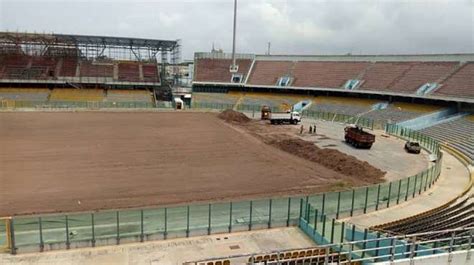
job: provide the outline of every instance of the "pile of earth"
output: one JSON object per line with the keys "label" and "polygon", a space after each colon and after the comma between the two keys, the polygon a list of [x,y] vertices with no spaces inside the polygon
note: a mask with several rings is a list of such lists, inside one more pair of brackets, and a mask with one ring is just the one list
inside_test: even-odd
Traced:
{"label": "pile of earth", "polygon": [[222,111],[218,116],[219,118],[228,122],[241,123],[246,123],[250,121],[251,119],[249,118],[244,114],[240,112],[235,111],[230,109],[229,109]]}
{"label": "pile of earth", "polygon": [[355,157],[333,149],[321,149],[312,143],[298,138],[294,138],[286,137],[278,139],[277,137],[271,137],[273,138],[264,140],[265,142],[282,150],[308,160],[315,162],[335,171],[368,184],[375,184],[383,181],[383,178],[386,172],[374,167],[367,162],[359,160]]}

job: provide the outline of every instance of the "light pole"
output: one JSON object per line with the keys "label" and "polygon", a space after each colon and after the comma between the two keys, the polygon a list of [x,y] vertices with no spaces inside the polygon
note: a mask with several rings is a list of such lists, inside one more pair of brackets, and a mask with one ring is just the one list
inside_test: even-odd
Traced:
{"label": "light pole", "polygon": [[236,47],[236,32],[237,14],[237,0],[234,0],[234,11],[233,30],[233,35],[232,54],[232,64],[230,68],[230,71],[233,72],[237,72],[237,68],[235,55]]}

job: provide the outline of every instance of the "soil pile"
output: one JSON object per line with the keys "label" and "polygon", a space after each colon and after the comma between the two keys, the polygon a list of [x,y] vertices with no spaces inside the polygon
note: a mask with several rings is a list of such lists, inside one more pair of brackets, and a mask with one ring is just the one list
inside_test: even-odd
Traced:
{"label": "soil pile", "polygon": [[321,149],[312,143],[298,138],[288,138],[278,139],[275,137],[271,137],[274,139],[267,139],[265,142],[278,148],[284,151],[317,163],[322,165],[325,167],[368,184],[372,184],[381,182],[386,172],[376,168],[364,161],[360,161],[355,157],[333,149]]}
{"label": "soil pile", "polygon": [[249,118],[244,114],[240,112],[235,111],[230,109],[226,109],[228,110],[225,110],[218,115],[219,118],[228,122],[241,123],[246,123],[250,121],[251,119]]}

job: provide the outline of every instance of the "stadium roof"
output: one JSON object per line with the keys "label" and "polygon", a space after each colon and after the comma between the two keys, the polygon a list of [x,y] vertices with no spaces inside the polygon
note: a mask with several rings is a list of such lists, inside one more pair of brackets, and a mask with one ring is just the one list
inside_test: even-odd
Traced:
{"label": "stadium roof", "polygon": [[144,38],[113,37],[107,36],[74,35],[62,34],[46,34],[30,33],[8,32],[0,32],[0,42],[6,42],[22,44],[24,43],[35,44],[47,44],[52,45],[57,44],[76,45],[80,46],[85,45],[112,46],[124,46],[134,48],[146,48],[166,50],[171,51],[178,45],[178,41],[174,40],[142,39]]}

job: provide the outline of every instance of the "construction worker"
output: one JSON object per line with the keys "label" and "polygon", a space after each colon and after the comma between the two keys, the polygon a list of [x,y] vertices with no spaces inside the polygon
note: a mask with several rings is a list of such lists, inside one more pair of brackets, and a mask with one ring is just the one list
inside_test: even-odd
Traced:
{"label": "construction worker", "polygon": [[313,128],[310,124],[309,129],[309,133],[312,134],[313,130]]}
{"label": "construction worker", "polygon": [[300,130],[300,134],[303,134],[304,128],[303,124],[302,126],[301,124]]}
{"label": "construction worker", "polygon": [[316,124],[314,124],[313,127],[313,133],[316,134]]}

